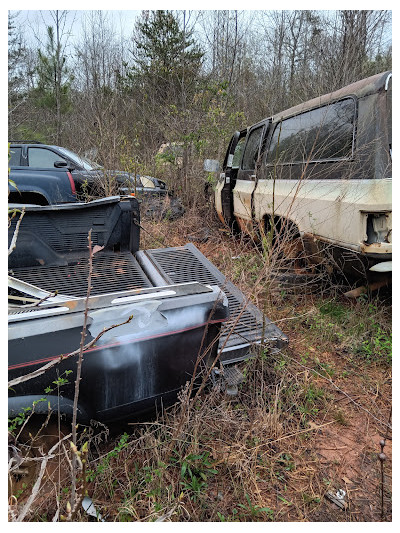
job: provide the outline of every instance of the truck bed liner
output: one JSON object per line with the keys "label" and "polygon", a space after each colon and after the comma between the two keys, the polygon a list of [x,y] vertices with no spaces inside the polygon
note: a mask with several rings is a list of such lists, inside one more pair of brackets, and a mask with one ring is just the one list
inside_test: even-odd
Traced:
{"label": "truck bed liner", "polygon": [[[93,266],[91,295],[98,295],[111,292],[152,287],[151,283],[137,262],[134,256],[129,252],[123,252],[117,253],[104,250],[95,254],[93,258]],[[78,297],[86,297],[88,278],[88,257],[80,257],[67,265],[53,266],[43,266],[20,268],[14,268],[11,272],[14,277],[50,292],[57,290],[59,294],[63,294]]]}

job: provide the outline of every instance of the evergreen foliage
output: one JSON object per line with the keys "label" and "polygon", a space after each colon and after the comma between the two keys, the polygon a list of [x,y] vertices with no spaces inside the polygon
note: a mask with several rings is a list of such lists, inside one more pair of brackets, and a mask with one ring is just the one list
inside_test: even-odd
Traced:
{"label": "evergreen foliage", "polygon": [[67,58],[62,54],[60,42],[56,41],[53,26],[47,27],[47,41],[45,51],[38,50],[38,61],[36,69],[37,79],[37,83],[33,93],[36,100],[36,104],[40,107],[56,110],[58,103],[63,114],[70,109],[71,102],[69,97],[72,77],[67,66]]}
{"label": "evergreen foliage", "polygon": [[132,71],[133,78],[139,81],[144,90],[151,90],[155,91],[156,98],[161,98],[162,101],[171,101],[171,97],[177,99],[193,87],[200,73],[202,62],[203,52],[193,38],[191,29],[181,29],[178,21],[171,11],[158,10],[147,13],[144,18],[137,23],[134,39],[134,47],[132,52],[134,60]]}

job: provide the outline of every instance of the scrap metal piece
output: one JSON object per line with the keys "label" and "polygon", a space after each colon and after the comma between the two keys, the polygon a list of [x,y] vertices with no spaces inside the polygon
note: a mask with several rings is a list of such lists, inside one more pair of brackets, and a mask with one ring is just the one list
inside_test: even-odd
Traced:
{"label": "scrap metal piece", "polygon": [[368,270],[375,272],[392,272],[392,261],[386,261],[379,263],[369,268],[371,269]]}
{"label": "scrap metal piece", "polygon": [[344,490],[340,489],[334,494],[335,493],[328,491],[325,495],[326,498],[333,503],[338,507],[343,510],[347,509],[347,504],[345,500],[346,493]]}
{"label": "scrap metal piece", "polygon": [[236,396],[238,393],[238,386],[245,380],[244,376],[240,370],[235,366],[224,366],[222,370],[214,369],[214,377],[220,378],[220,384],[225,392],[228,396]]}
{"label": "scrap metal piece", "polygon": [[9,275],[8,278],[8,287],[38,299],[46,299],[47,302],[54,303],[63,303],[67,300],[74,299],[70,296],[68,296],[59,294],[55,295],[55,294],[36,286],[16,278]]}
{"label": "scrap metal piece", "polygon": [[226,294],[229,302],[230,319],[223,324],[219,340],[220,360],[224,365],[237,363],[248,359],[253,345],[260,344],[263,348],[270,347],[282,348],[288,344],[288,337],[274,324],[253,304],[246,298],[244,294],[217,269],[191,242],[182,247],[164,248],[136,252],[136,257],[149,278],[156,280],[159,285],[166,285],[194,281],[200,281],[205,284],[216,285]]}

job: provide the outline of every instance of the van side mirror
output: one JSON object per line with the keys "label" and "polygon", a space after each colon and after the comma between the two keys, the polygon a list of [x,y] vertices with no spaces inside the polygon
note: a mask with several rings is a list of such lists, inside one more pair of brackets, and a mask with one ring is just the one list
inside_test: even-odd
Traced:
{"label": "van side mirror", "polygon": [[204,171],[209,172],[219,172],[220,170],[220,165],[218,160],[215,160],[207,159],[205,160],[204,161],[204,166],[203,164]]}

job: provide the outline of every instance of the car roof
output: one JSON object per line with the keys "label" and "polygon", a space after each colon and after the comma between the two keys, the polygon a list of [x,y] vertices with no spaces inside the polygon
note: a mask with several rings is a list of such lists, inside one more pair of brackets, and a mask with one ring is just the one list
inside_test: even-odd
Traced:
{"label": "car roof", "polygon": [[51,145],[47,144],[37,141],[9,141],[10,146],[25,146],[42,147],[46,147],[50,148],[61,149],[62,147],[55,145]]}

